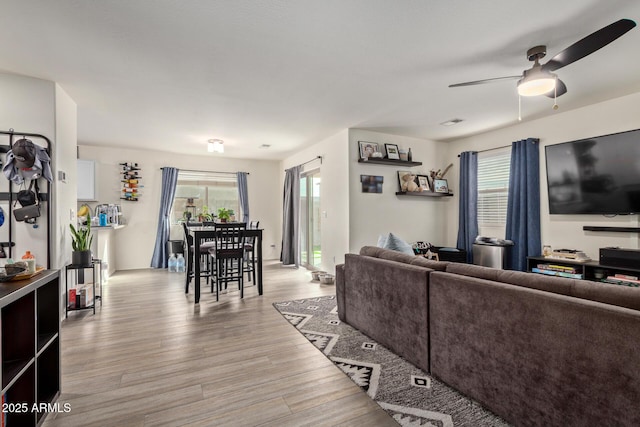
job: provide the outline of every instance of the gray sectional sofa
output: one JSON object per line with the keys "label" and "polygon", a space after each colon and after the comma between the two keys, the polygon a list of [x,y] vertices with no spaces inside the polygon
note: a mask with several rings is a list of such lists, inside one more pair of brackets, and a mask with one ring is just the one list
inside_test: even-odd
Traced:
{"label": "gray sectional sofa", "polygon": [[359,255],[348,253],[336,272],[336,288],[339,318],[356,328],[420,368],[479,402],[515,426],[640,426],[640,289],[448,262],[437,262],[375,247],[363,247]]}

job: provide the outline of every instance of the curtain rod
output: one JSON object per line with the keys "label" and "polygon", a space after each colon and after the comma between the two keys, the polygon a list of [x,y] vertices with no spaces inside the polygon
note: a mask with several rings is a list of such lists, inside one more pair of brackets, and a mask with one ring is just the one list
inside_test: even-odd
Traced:
{"label": "curtain rod", "polygon": [[[318,159],[320,159],[320,163],[322,164],[322,161],[323,157],[321,156],[316,156],[315,158],[308,161],[302,163],[296,166],[302,166],[312,162]],[[285,170],[286,172],[286,169]]]}
{"label": "curtain rod", "polygon": [[[491,149],[479,150],[475,152],[477,153],[481,153],[496,150],[513,147],[512,146],[511,144],[507,145],[498,147],[490,148]],[[456,157],[460,157],[460,153],[459,155]]]}
{"label": "curtain rod", "polygon": [[[203,173],[208,173],[227,174],[237,174],[237,172],[227,172],[213,171],[193,170],[176,168],[180,171],[190,172]],[[247,175],[251,174],[248,172],[243,172],[246,173]],[[160,167],[161,170],[165,168],[166,167]]]}

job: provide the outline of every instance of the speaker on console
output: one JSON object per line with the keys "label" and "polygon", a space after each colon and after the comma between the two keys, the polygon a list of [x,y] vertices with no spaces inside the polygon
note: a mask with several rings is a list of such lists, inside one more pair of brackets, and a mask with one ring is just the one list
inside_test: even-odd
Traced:
{"label": "speaker on console", "polygon": [[604,248],[600,248],[599,252],[600,256],[599,263],[604,266],[608,266],[617,267],[639,269],[640,267],[640,250],[636,249],[626,249],[615,247],[608,247]]}

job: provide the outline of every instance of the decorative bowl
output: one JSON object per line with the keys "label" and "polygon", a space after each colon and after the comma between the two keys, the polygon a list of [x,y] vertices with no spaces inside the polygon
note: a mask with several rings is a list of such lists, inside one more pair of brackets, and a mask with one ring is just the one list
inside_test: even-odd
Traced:
{"label": "decorative bowl", "polygon": [[334,282],[334,276],[331,274],[323,274],[325,275],[320,275],[319,279],[321,284],[333,284]]}
{"label": "decorative bowl", "polygon": [[10,280],[19,274],[25,272],[26,268],[9,264],[4,267],[0,267],[0,282],[8,281]]}
{"label": "decorative bowl", "polygon": [[320,280],[320,276],[325,274],[328,272],[324,271],[313,271],[311,272],[312,276],[312,278],[315,282],[316,281]]}

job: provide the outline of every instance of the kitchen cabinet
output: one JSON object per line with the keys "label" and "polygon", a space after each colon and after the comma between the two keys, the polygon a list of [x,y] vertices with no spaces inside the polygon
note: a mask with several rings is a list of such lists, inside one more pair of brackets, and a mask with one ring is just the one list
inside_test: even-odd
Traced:
{"label": "kitchen cabinet", "polygon": [[97,201],[96,180],[96,166],[95,161],[78,159],[77,162],[77,201]]}

